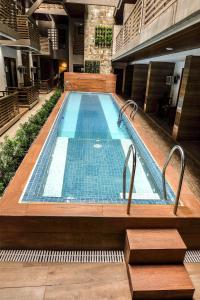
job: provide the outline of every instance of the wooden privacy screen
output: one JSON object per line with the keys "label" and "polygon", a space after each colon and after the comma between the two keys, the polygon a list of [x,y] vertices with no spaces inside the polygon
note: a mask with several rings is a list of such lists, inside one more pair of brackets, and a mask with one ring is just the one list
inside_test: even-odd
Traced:
{"label": "wooden privacy screen", "polygon": [[65,86],[65,90],[81,91],[88,92],[98,92],[115,93],[116,87],[116,75],[112,74],[98,74],[80,73],[66,72],[64,76],[65,84],[68,80],[71,84],[71,88],[69,84]]}

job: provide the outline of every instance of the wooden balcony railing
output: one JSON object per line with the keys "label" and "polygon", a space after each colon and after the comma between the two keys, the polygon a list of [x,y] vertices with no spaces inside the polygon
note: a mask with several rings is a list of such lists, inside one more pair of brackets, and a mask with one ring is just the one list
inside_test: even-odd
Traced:
{"label": "wooden balcony railing", "polygon": [[121,29],[118,34],[116,38],[116,52],[117,52],[123,47],[124,37],[124,28],[121,28]]}
{"label": "wooden balcony railing", "polygon": [[52,90],[54,86],[54,82],[53,78],[50,78],[46,80],[41,80],[40,83],[40,93],[48,93]]}
{"label": "wooden balcony railing", "polygon": [[26,45],[34,48],[38,50],[40,50],[40,46],[39,31],[37,25],[28,18],[28,16],[24,15],[17,15],[17,30],[20,36],[20,39],[22,39],[26,41]]}
{"label": "wooden balcony railing", "polygon": [[135,5],[133,10],[129,17],[126,21],[124,25],[124,40],[123,42],[125,45],[132,39],[136,36],[139,35],[141,26],[142,16],[142,1],[137,1],[136,5]]}
{"label": "wooden balcony railing", "polygon": [[19,106],[31,108],[39,99],[39,85],[37,82],[36,84],[28,86],[23,86],[25,85],[21,84],[20,87],[8,87],[9,92],[13,91],[17,91],[18,93],[18,102]]}
{"label": "wooden balcony railing", "polygon": [[160,15],[170,6],[177,0],[146,0],[144,3],[144,24],[146,25],[153,21],[156,18]]}
{"label": "wooden balcony railing", "polygon": [[[177,0],[137,0],[136,4],[134,5],[133,9],[117,36],[116,39],[115,53],[123,51],[123,48],[126,49],[128,44],[132,43],[137,37],[144,33],[148,38],[149,36],[148,29],[150,25],[154,20],[158,18],[168,10],[172,5],[176,5]],[[152,37],[155,30],[155,34],[165,29],[166,29],[165,24],[169,24],[169,22],[163,22],[163,29],[162,28],[162,22],[158,29],[155,25],[153,30],[150,30]],[[171,16],[171,25],[173,25],[175,18]],[[176,13],[176,9],[172,9],[173,13]],[[140,42],[136,41],[135,47]]]}
{"label": "wooden balcony railing", "polygon": [[1,91],[0,92],[0,128],[2,127],[19,114],[18,98],[18,94],[17,92]]}
{"label": "wooden balcony railing", "polygon": [[40,36],[40,51],[41,55],[45,55],[49,56],[53,54],[53,51],[52,42],[48,37],[44,37]]}
{"label": "wooden balcony railing", "polygon": [[4,31],[4,28],[2,27],[7,27],[7,32],[3,32],[9,34],[9,30],[16,32],[17,32],[17,12],[16,5],[14,1],[15,0],[0,0],[0,32]]}
{"label": "wooden balcony railing", "polygon": [[26,86],[22,87],[18,89],[19,97],[19,105],[31,108],[35,102],[39,100],[39,88],[38,84],[34,84],[36,85]]}

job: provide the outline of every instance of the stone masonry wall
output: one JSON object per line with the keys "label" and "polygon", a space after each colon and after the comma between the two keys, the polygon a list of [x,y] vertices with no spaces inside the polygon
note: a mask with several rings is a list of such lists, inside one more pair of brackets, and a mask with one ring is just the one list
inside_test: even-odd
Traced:
{"label": "stone masonry wall", "polygon": [[114,12],[114,7],[102,6],[92,5],[88,5],[87,8],[85,16],[85,29],[84,52],[84,60],[96,60],[100,61],[100,73],[104,74],[108,74],[111,73],[111,63],[112,51],[112,47],[108,48],[104,48],[98,47],[95,46],[95,30],[96,26],[102,25],[105,26],[113,26],[114,24],[114,20],[113,16]]}

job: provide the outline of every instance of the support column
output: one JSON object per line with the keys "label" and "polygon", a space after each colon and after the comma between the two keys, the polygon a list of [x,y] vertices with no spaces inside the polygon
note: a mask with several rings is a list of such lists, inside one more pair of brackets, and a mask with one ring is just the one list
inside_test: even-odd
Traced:
{"label": "support column", "polygon": [[176,115],[175,124],[173,130],[173,137],[178,140],[200,140],[200,56],[188,56],[186,59],[180,91]]}
{"label": "support column", "polygon": [[2,50],[2,47],[0,47],[0,66],[1,64],[0,73],[0,90],[3,91],[5,90],[7,86],[6,77],[5,69],[4,58]]}
{"label": "support column", "polygon": [[132,92],[131,97],[139,106],[143,108],[144,107],[146,88],[147,83],[148,69],[149,65],[147,64],[135,64],[133,70],[133,71]]}
{"label": "support column", "polygon": [[21,84],[25,83],[24,82],[24,78],[23,74],[19,72],[18,67],[23,65],[22,60],[21,50],[17,50],[17,58],[16,62],[17,72],[18,85],[20,88]]}
{"label": "support column", "polygon": [[165,97],[170,97],[171,85],[167,85],[166,82],[167,76],[173,76],[175,64],[174,63],[164,62],[151,62],[149,66],[148,72],[147,85],[145,99],[145,103],[144,108],[145,112],[150,113],[156,113],[158,109],[159,101],[161,99]]}

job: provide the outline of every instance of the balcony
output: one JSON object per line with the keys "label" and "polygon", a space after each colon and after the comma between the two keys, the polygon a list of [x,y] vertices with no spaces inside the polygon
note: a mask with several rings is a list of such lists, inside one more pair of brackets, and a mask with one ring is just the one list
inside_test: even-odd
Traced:
{"label": "balcony", "polygon": [[52,56],[53,54],[53,49],[52,42],[49,38],[40,36],[40,54],[46,56]]}
{"label": "balcony", "polygon": [[113,47],[113,60],[117,60],[119,58],[125,57],[127,53],[131,54],[147,46],[165,38],[170,34],[174,34],[183,29],[189,28],[189,26],[199,23],[199,15],[196,14],[200,11],[200,0],[189,1],[187,0],[185,2],[180,0],[137,0],[136,4],[132,6],[132,8],[123,25],[124,26],[116,27],[116,33],[114,39],[115,39]]}
{"label": "balcony", "polygon": [[37,25],[28,18],[28,16],[24,15],[17,15],[17,30],[19,34],[20,38],[19,42],[18,40],[18,45],[20,45],[22,47],[27,47],[32,49],[36,51],[39,51],[40,49],[40,44],[39,31]]}
{"label": "balcony", "polygon": [[4,128],[3,130],[3,127],[7,126],[8,123],[11,122],[16,119],[16,118],[19,114],[18,98],[18,94],[17,92],[7,91],[0,91],[0,134],[2,134],[6,129]]}
{"label": "balcony", "polygon": [[0,34],[9,39],[16,39],[18,38],[17,27],[17,14],[16,5],[14,1],[12,0],[0,0]]}

